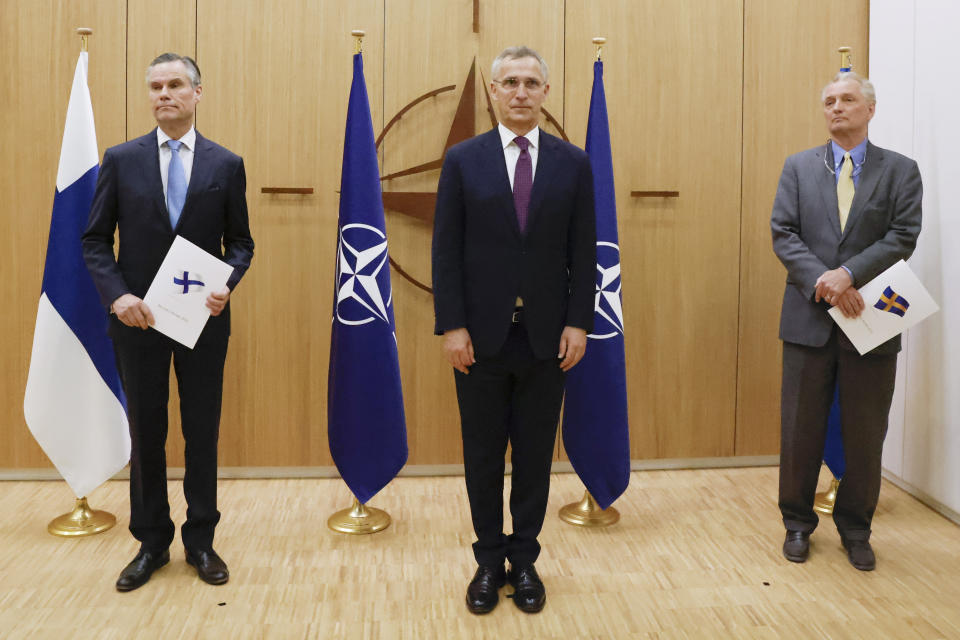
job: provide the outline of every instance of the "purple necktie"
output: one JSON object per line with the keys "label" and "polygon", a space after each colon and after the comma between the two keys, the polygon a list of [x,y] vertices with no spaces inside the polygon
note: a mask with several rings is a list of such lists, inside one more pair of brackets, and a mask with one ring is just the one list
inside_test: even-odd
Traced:
{"label": "purple necktie", "polygon": [[520,154],[515,168],[513,193],[518,223],[521,233],[525,232],[533,179],[532,174],[532,160],[528,150],[531,141],[524,137],[516,137],[514,141],[520,149]]}

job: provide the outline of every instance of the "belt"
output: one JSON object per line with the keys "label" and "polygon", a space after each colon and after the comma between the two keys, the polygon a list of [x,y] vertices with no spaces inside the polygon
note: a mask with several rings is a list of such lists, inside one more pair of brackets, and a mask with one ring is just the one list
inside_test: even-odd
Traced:
{"label": "belt", "polygon": [[512,314],[511,322],[514,324],[518,324],[522,321],[523,315],[523,307],[516,307]]}

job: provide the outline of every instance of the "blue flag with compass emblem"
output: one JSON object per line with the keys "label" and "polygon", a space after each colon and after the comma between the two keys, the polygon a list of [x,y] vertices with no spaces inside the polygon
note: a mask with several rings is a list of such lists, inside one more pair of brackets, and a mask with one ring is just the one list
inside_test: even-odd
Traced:
{"label": "blue flag with compass emblem", "polygon": [[589,335],[585,357],[567,373],[562,432],[564,446],[574,469],[601,508],[608,508],[623,492],[629,483],[630,461],[620,264],[612,158],[601,61],[594,63],[594,80],[587,129],[585,149],[589,155],[593,172],[597,235],[597,282],[595,302],[594,333]]}
{"label": "blue flag with compass emblem", "polygon": [[385,220],[373,128],[363,72],[362,54],[356,54],[347,115],[343,155],[328,386],[328,440],[333,459],[346,484],[361,503],[365,503],[392,480],[406,462],[408,452],[393,308]]}

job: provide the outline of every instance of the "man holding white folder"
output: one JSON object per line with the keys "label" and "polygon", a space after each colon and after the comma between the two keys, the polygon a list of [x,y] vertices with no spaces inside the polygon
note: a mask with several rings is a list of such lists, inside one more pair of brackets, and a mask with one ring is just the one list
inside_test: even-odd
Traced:
{"label": "man holding white folder", "polygon": [[922,183],[916,162],[897,153],[874,146],[867,139],[868,125],[877,104],[872,83],[853,72],[841,72],[822,91],[822,107],[831,139],[825,144],[787,158],[781,175],[771,218],[773,249],[788,271],[780,323],[783,354],[779,504],[786,530],[783,552],[788,561],[803,562],[809,555],[809,537],[818,522],[813,505],[834,389],[838,388],[846,467],[832,515],[851,564],[862,571],[875,569],[875,555],[870,544],[871,524],[880,491],[882,447],[893,393],[900,338],[896,337],[861,356],[831,318],[827,309],[836,305],[846,317],[856,317],[875,300],[864,301],[857,289],[900,260],[907,260],[914,250],[921,227]]}
{"label": "man holding white folder", "polygon": [[[145,585],[154,571],[167,563],[174,532],[167,495],[165,451],[169,371],[172,356],[178,382],[185,449],[184,492],[189,509],[181,533],[188,563],[195,567],[201,579],[212,584],[224,584],[230,577],[225,563],[213,550],[214,529],[220,517],[216,502],[217,450],[224,364],[230,330],[228,299],[252,260],[254,244],[250,234],[245,196],[245,173],[242,158],[201,136],[193,127],[194,112],[202,94],[199,71],[193,59],[169,53],[157,57],[146,70],[149,97],[158,129],[105,151],[83,245],[85,260],[104,305],[112,311],[109,328],[126,397],[132,444],[130,490],[131,510],[130,531],[141,543],[140,551],[122,572],[115,586],[125,592]],[[183,294],[200,289],[211,316],[192,350],[149,328],[155,321],[151,310],[142,299],[178,234],[234,268],[225,288],[203,292],[203,280],[183,273]],[[114,231],[119,230],[118,256],[114,258]]]}

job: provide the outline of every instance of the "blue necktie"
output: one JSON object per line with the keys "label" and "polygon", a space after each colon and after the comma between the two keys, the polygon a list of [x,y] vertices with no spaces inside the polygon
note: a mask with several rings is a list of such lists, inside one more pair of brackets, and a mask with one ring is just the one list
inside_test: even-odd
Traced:
{"label": "blue necktie", "polygon": [[176,228],[184,205],[187,189],[187,185],[184,168],[178,152],[182,142],[175,140],[168,140],[166,144],[171,151],[171,157],[168,169],[167,194],[167,206],[172,228]]}

